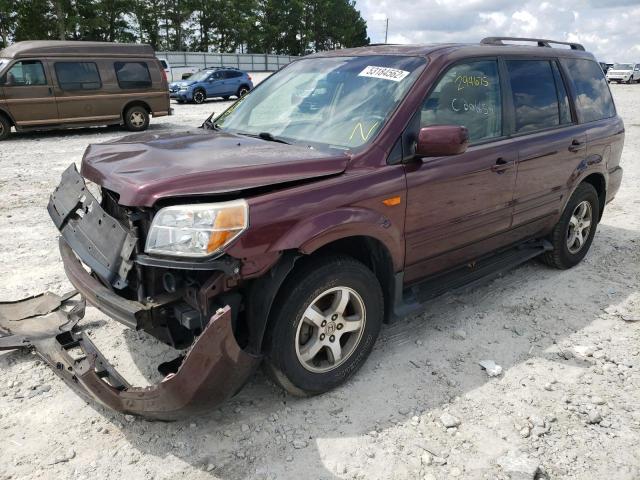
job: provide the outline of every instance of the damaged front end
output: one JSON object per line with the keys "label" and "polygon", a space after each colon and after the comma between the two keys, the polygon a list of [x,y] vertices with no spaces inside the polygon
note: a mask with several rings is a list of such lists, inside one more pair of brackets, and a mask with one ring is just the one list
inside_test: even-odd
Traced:
{"label": "damaged front end", "polygon": [[[238,391],[258,365],[261,357],[246,350],[239,341],[236,322],[238,301],[232,290],[238,270],[236,260],[223,258],[195,264],[149,257],[139,249],[145,225],[144,211],[121,211],[109,196],[98,202],[72,164],[63,174],[61,183],[51,195],[48,210],[61,235],[59,247],[66,274],[77,292],[61,297],[49,293],[16,302],[0,304],[0,349],[30,348],[36,351],[70,387],[86,399],[93,399],[114,410],[153,419],[171,420],[210,409]],[[177,349],[189,348],[186,355],[164,365],[165,380],[151,387],[133,387],[113,369],[91,341],[78,330],[77,323],[84,316],[85,301],[130,328],[144,330]]]}
{"label": "damaged front end", "polygon": [[259,358],[243,351],[236,342],[231,326],[230,308],[226,307],[217,312],[184,358],[176,373],[167,375],[160,383],[147,387],[133,387],[111,366],[89,338],[77,329],[77,323],[84,316],[85,300],[72,300],[72,294],[61,297],[48,293],[20,301],[0,304],[0,351],[24,348],[33,349],[71,388],[88,401],[95,400],[107,407],[120,412],[157,420],[174,420],[197,413],[202,413],[225,400],[238,391],[259,362]]}

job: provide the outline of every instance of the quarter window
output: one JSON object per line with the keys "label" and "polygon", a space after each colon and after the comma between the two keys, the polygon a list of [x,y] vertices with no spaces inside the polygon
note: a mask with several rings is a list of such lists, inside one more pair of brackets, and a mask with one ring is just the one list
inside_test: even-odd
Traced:
{"label": "quarter window", "polygon": [[539,60],[510,60],[506,62],[515,110],[515,133],[521,133],[544,129],[560,125],[560,109],[555,78],[549,61]]}
{"label": "quarter window", "polygon": [[596,62],[585,59],[563,59],[566,66],[573,84],[576,97],[576,107],[578,111],[580,119],[583,123],[594,121],[615,116],[616,112],[612,97],[603,73]]}
{"label": "quarter window", "polygon": [[116,62],[115,65],[116,76],[120,87],[126,89],[149,88],[152,84],[150,73],[147,64],[143,62]]}
{"label": "quarter window", "polygon": [[42,63],[36,60],[17,61],[8,71],[2,80],[4,85],[9,87],[20,86],[46,85],[47,83],[46,77]]}
{"label": "quarter window", "polygon": [[497,60],[484,60],[458,64],[448,70],[436,86],[423,105],[421,113],[421,126],[438,125],[457,125],[464,126],[469,130],[470,142],[476,142],[502,136],[502,111],[500,87]]}
{"label": "quarter window", "polygon": [[96,63],[88,62],[56,62],[55,69],[58,82],[61,89],[69,91],[78,90],[94,90],[101,88],[101,80]]}

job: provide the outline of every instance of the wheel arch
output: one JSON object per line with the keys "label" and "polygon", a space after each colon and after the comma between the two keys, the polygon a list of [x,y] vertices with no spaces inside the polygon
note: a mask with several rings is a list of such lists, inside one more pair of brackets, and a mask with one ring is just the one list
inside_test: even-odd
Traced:
{"label": "wheel arch", "polygon": [[11,126],[15,126],[15,122],[13,118],[10,113],[6,110],[4,108],[0,107],[0,115],[8,120]]}
{"label": "wheel arch", "polygon": [[387,323],[391,318],[395,293],[395,282],[393,262],[389,249],[378,239],[365,235],[356,235],[336,239],[324,244],[313,251],[306,253],[296,249],[285,251],[279,260],[267,274],[252,281],[245,293],[246,320],[249,333],[248,340],[250,350],[260,354],[263,350],[266,333],[271,324],[274,304],[283,293],[282,287],[293,271],[303,267],[309,262],[323,256],[348,256],[361,262],[373,271],[379,282],[383,291],[385,309],[384,318]]}
{"label": "wheel arch", "polygon": [[144,107],[148,114],[152,114],[153,112],[149,104],[143,100],[136,99],[129,102],[125,104],[121,112],[121,114],[123,122],[124,122],[125,116],[126,111],[131,108],[135,106],[139,106]]}
{"label": "wheel arch", "polygon": [[599,205],[599,216],[598,221],[600,221],[603,215],[604,210],[606,201],[606,182],[605,178],[603,174],[594,172],[589,174],[580,182],[575,187],[582,183],[588,183],[592,185],[595,189],[598,195]]}

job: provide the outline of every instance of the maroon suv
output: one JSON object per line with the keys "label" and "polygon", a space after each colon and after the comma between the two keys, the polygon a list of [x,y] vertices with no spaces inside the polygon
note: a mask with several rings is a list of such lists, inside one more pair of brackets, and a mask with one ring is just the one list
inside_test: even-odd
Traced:
{"label": "maroon suv", "polygon": [[[80,174],[70,165],[50,200],[49,213],[61,233],[60,248],[68,278],[86,301],[129,327],[143,330],[178,349],[189,348],[185,355],[159,366],[167,378],[149,388],[132,388],[73,325],[81,315],[76,305],[54,342],[36,348],[76,390],[118,410],[154,418],[170,418],[207,408],[236,392],[262,360],[272,379],[294,395],[315,395],[336,387],[361,367],[372,349],[382,324],[417,311],[433,296],[467,285],[539,255],[549,265],[566,270],[586,256],[604,209],[620,187],[624,129],[601,68],[581,45],[534,39],[532,46],[505,45],[506,38],[489,38],[476,45],[380,46],[318,53],[291,63],[220,115],[207,120],[201,129],[160,135],[143,134],[87,148]],[[83,356],[73,358],[68,351],[79,348]]]}

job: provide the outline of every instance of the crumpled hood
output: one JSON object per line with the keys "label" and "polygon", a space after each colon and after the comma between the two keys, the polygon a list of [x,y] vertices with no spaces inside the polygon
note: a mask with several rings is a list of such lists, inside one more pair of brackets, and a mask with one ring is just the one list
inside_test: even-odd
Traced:
{"label": "crumpled hood", "polygon": [[202,129],[202,130],[163,134],[146,133],[128,136],[111,142],[90,145],[85,152],[80,173],[86,178],[118,194],[120,204],[128,206],[152,206],[158,199],[175,196],[211,194],[240,191],[253,188],[338,174],[344,171],[350,157],[344,153],[333,155],[301,146],[270,142],[261,139]]}

